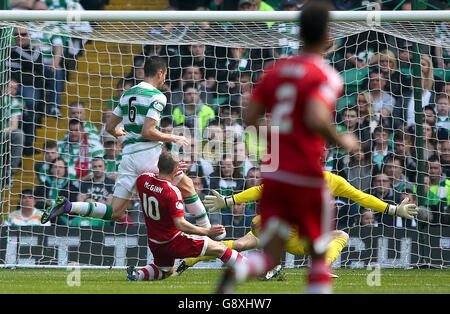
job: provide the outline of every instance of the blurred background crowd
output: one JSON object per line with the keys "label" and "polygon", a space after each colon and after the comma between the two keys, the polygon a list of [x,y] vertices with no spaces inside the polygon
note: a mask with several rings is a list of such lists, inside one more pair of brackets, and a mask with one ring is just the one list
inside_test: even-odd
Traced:
{"label": "blurred background crowd", "polygon": [[[260,164],[266,143],[246,131],[241,119],[254,85],[266,66],[277,59],[298,53],[301,44],[296,39],[300,30],[295,23],[267,22],[239,26],[251,33],[257,30],[278,34],[279,42],[274,42],[273,48],[226,47],[212,44],[157,44],[150,42],[142,46],[142,51],[133,57],[133,65],[129,74],[116,80],[114,98],[105,100],[101,107],[104,122],[126,90],[142,81],[144,75],[143,66],[146,56],[159,55],[167,60],[169,71],[163,90],[168,100],[160,126],[163,132],[182,132],[192,138],[192,147],[182,153],[188,166],[187,174],[193,179],[200,199],[215,189],[225,196],[261,184]],[[65,83],[76,69],[76,60],[82,53],[87,40],[51,34],[52,28],[68,26],[48,23],[35,29],[15,28],[9,65],[11,74],[5,99],[11,105],[11,114],[3,130],[12,143],[10,157],[12,176],[4,183],[12,187],[20,180],[14,180],[14,174],[21,166],[22,155],[29,156],[43,152],[43,161],[34,164],[38,180],[33,188],[23,189],[18,209],[9,215],[3,223],[21,225],[34,223],[41,210],[62,194],[73,200],[110,202],[117,169],[121,156],[122,139],[114,138],[86,118],[87,105],[81,100],[63,104],[61,100]],[[324,56],[327,62],[342,74],[345,86],[343,95],[336,105],[335,122],[339,132],[354,132],[361,142],[360,151],[351,154],[334,147],[329,147],[324,158],[324,169],[339,174],[355,187],[392,204],[398,204],[407,196],[411,202],[417,202],[417,140],[415,136],[415,109],[413,90],[413,42],[371,30],[332,40]],[[429,221],[433,223],[450,224],[448,207],[450,200],[450,140],[449,136],[450,50],[439,44],[450,37],[450,29],[448,23],[436,23],[434,45],[419,44],[423,121],[425,205],[431,214]],[[172,0],[167,2],[167,10],[207,10],[272,11],[279,10],[300,11],[306,0],[205,0],[190,1]],[[417,228],[417,222],[372,212],[346,199],[337,198],[336,225],[338,229],[359,225],[385,225],[410,228]],[[210,214],[211,223],[222,223],[229,228],[228,236],[237,237],[248,231],[251,220],[257,213],[257,203],[253,202]],[[182,38],[205,30],[232,34],[237,26],[232,23],[168,23],[149,30],[150,35]],[[101,10],[108,4],[102,1],[10,0],[12,9],[41,10],[61,10],[70,9]],[[412,10],[412,1],[329,0],[336,10]],[[67,134],[56,141],[48,140],[40,148],[36,144],[36,129],[42,128],[42,117],[68,118]],[[57,223],[75,226],[112,224],[98,220],[79,217],[60,218]],[[143,221],[139,215],[139,204],[136,200],[127,217],[118,223],[132,225]],[[448,10],[448,1],[427,1],[427,9]],[[92,24],[80,23],[76,32],[92,33]],[[166,149],[181,150],[173,145],[165,145]]]}

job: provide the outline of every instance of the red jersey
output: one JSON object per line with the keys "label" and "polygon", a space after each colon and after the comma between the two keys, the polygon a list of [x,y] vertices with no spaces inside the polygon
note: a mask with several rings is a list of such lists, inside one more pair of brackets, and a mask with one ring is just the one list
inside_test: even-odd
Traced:
{"label": "red jersey", "polygon": [[[267,69],[256,86],[252,96],[253,101],[263,106],[271,115],[271,126],[279,126],[279,141],[274,141],[278,146],[278,150],[271,146],[271,135],[269,131],[268,144],[268,150],[270,162],[274,163],[274,158],[278,158],[278,167],[276,172],[270,173],[265,173],[266,178],[276,176],[282,181],[292,181],[292,174],[304,177],[323,177],[321,159],[325,142],[322,136],[307,128],[305,121],[305,112],[306,104],[312,99],[318,98],[327,104],[331,115],[334,110],[336,101],[343,91],[343,82],[339,74],[320,57],[312,54],[302,54],[297,56],[280,60]],[[286,180],[282,180],[283,174],[286,175]]]}
{"label": "red jersey", "polygon": [[160,178],[156,175],[152,173],[144,173],[137,178],[136,185],[141,202],[141,206],[145,219],[149,241],[156,243],[165,243],[170,241],[180,232],[176,227],[172,218],[184,216],[184,208],[182,195],[178,188],[169,181]]}

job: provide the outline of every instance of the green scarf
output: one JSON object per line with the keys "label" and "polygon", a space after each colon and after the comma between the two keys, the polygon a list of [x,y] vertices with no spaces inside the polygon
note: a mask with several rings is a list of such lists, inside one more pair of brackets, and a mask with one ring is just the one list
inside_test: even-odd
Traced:
{"label": "green scarf", "polygon": [[51,187],[51,189],[48,196],[49,196],[50,199],[55,200],[58,196],[58,194],[59,190],[60,190],[67,186],[69,182],[69,179],[67,178],[61,181],[56,181],[49,177],[47,181],[50,183]]}

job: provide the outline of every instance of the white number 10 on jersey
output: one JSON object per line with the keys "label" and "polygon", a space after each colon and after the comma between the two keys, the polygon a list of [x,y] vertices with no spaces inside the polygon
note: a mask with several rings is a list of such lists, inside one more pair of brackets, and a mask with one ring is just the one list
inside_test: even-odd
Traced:
{"label": "white number 10 on jersey", "polygon": [[154,197],[153,196],[147,197],[146,193],[143,193],[143,197],[142,201],[143,209],[145,215],[154,220],[160,220],[159,204],[158,200]]}

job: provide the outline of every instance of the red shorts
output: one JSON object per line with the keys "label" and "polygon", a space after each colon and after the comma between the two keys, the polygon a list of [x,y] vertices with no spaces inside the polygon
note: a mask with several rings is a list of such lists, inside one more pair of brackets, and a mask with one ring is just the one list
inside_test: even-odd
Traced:
{"label": "red shorts", "polygon": [[154,264],[159,267],[171,267],[175,264],[175,259],[179,258],[196,257],[204,255],[207,247],[207,237],[205,236],[189,235],[182,232],[169,242],[160,244],[148,241],[149,246],[154,258]]}
{"label": "red shorts", "polygon": [[262,196],[260,203],[261,225],[262,229],[269,219],[273,217],[277,217],[290,225],[298,227],[299,236],[306,237],[313,242],[323,234],[331,230],[331,195],[325,183],[319,187],[306,187],[293,185],[265,178],[263,181],[264,185]]}

